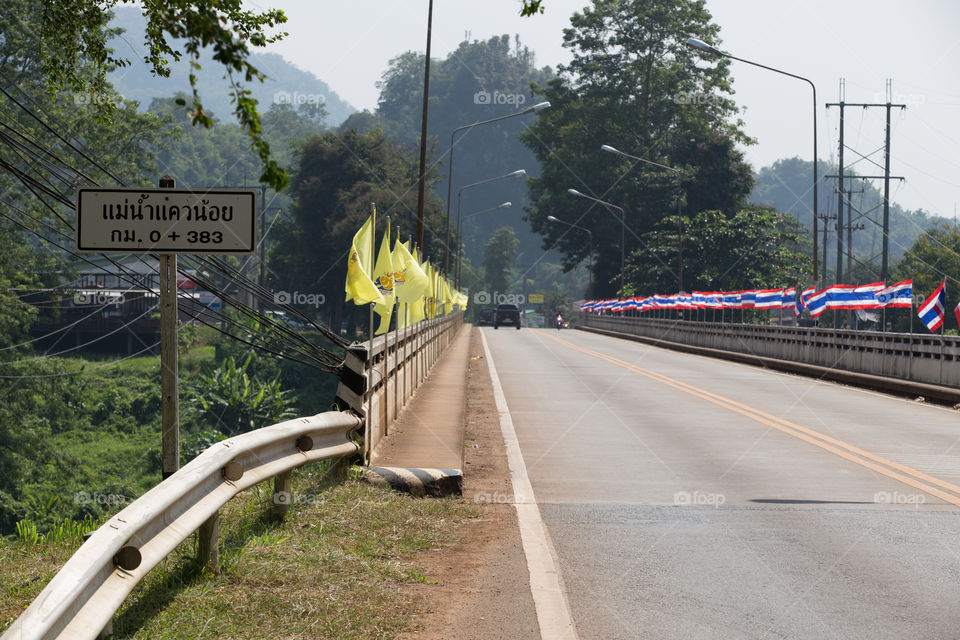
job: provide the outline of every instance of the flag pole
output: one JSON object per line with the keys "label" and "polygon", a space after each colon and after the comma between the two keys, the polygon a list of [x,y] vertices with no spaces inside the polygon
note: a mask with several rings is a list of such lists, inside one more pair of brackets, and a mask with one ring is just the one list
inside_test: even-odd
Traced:
{"label": "flag pole", "polygon": [[[365,435],[364,439],[365,459],[368,465],[372,462],[371,430],[373,387],[373,327],[374,303],[369,303],[368,308],[368,326],[369,344],[367,356],[368,388],[368,399],[367,414],[365,422]],[[375,203],[371,203],[371,237],[370,260],[374,261],[376,242],[375,244],[376,214]],[[365,265],[368,274],[373,275],[373,264]]]}

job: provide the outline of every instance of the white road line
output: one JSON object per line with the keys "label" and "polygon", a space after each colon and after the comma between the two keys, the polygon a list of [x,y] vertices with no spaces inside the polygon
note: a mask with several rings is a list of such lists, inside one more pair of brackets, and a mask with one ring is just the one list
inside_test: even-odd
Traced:
{"label": "white road line", "polygon": [[489,371],[508,459],[522,544],[527,562],[531,589],[536,609],[541,638],[545,640],[576,640],[577,634],[562,585],[553,550],[538,507],[497,371],[483,331],[481,330],[482,341]]}

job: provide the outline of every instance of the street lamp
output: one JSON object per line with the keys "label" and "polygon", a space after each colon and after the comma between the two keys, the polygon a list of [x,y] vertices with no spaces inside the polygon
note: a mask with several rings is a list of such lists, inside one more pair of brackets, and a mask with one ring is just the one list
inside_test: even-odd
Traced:
{"label": "street lamp", "polygon": [[641,162],[674,172],[677,178],[677,195],[678,239],[678,291],[683,291],[683,286],[682,277],[683,273],[682,266],[682,228],[680,219],[681,213],[681,183],[682,171],[678,169],[621,151],[609,145],[602,145],[601,150],[612,153]]}
{"label": "street lamp", "polygon": [[588,233],[589,239],[589,246],[588,244],[589,253],[593,258],[593,263],[590,268],[590,279],[589,286],[590,294],[593,294],[593,270],[595,266],[595,257],[593,254],[593,247],[592,232],[587,228],[559,219],[549,214],[546,219],[550,222],[562,224]]}
{"label": "street lamp", "polygon": [[596,202],[603,205],[620,211],[621,233],[621,260],[620,283],[620,294],[622,294],[624,289],[625,250],[625,231],[626,227],[625,220],[625,212],[623,208],[608,202],[589,196],[571,188],[567,190],[569,194]]}
{"label": "street lamp", "polygon": [[510,118],[532,113],[550,107],[550,102],[544,101],[531,106],[524,110],[482,121],[476,122],[456,128],[451,132],[448,166],[448,188],[446,212],[446,237],[445,260],[444,272],[447,273],[449,264],[450,222],[450,212],[452,189],[452,181],[454,140],[457,133],[479,126],[499,121]]}
{"label": "street lamp", "polygon": [[[455,288],[459,288],[462,256],[461,220],[458,212],[458,217],[457,236],[458,240],[456,268],[455,273]],[[494,207],[472,213],[465,216],[468,219],[475,216],[504,208],[508,208],[512,206],[512,202],[508,201]]]}
{"label": "street lamp", "polygon": [[[526,176],[525,170],[521,169],[510,173],[469,184],[459,189],[458,194],[458,221],[457,225],[458,239],[458,256],[462,246],[462,240],[459,236],[461,225],[461,214],[462,192],[467,189],[503,179],[512,178],[521,178]],[[459,275],[458,273],[455,282],[455,286],[459,287]],[[449,249],[449,237],[448,242],[447,249]]]}
{"label": "street lamp", "polygon": [[[813,278],[815,285],[818,281],[817,259],[818,247],[818,169],[817,146],[817,110],[816,89],[814,83],[807,78],[778,69],[734,56],[719,50],[695,38],[688,38],[686,42],[687,46],[712,55],[729,58],[797,79],[808,83],[812,89],[813,103]],[[826,245],[823,250],[826,252]]]}

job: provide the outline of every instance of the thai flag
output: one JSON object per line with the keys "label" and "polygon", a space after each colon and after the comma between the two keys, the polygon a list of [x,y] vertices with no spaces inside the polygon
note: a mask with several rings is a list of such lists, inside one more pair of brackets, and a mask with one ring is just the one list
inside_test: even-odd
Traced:
{"label": "thai flag", "polygon": [[705,307],[713,309],[718,309],[723,308],[723,304],[721,298],[721,294],[717,292],[710,292],[705,295]]}
{"label": "thai flag", "polygon": [[851,305],[856,302],[856,296],[854,292],[855,287],[852,285],[836,285],[836,284],[822,291],[825,293],[825,307],[831,309],[848,309],[853,308]]}
{"label": "thai flag", "polygon": [[758,309],[768,309],[780,306],[782,297],[783,289],[770,289],[766,290],[759,290],[755,292],[756,294],[754,307]]}
{"label": "thai flag", "polygon": [[623,303],[621,308],[625,311],[628,310],[637,310],[637,297],[632,297],[622,301]]}
{"label": "thai flag", "polygon": [[743,309],[754,308],[755,306],[757,291],[755,290],[746,290],[740,292],[740,308]]}
{"label": "thai flag", "polygon": [[796,304],[796,288],[793,287],[783,289],[780,305],[781,308],[794,308]]}
{"label": "thai flag", "polygon": [[920,306],[918,312],[918,316],[926,325],[930,331],[935,332],[943,326],[945,305],[945,278],[942,282]]}
{"label": "thai flag", "polygon": [[852,304],[850,308],[861,309],[879,309],[880,307],[877,301],[877,293],[886,287],[884,281],[870,284],[857,286],[854,290],[856,299]]}
{"label": "thai flag", "polygon": [[595,301],[586,301],[580,304],[580,312],[585,312],[592,311]]}
{"label": "thai flag", "polygon": [[741,292],[725,292],[721,294],[722,300],[723,308],[738,309],[742,309]]}
{"label": "thai flag", "polygon": [[796,305],[794,309],[794,317],[799,316],[807,305],[809,298],[814,294],[816,290],[814,286],[810,286],[802,291],[796,300]]}
{"label": "thai flag", "polygon": [[895,284],[880,290],[876,294],[877,303],[880,308],[912,308],[912,278]]}
{"label": "thai flag", "polygon": [[811,318],[818,318],[827,309],[827,296],[829,289],[825,289],[811,294],[805,302],[805,306],[810,312]]}

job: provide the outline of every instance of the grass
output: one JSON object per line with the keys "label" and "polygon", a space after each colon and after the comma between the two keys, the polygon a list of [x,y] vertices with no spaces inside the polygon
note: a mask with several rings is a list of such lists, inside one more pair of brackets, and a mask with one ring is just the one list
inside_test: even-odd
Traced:
{"label": "grass", "polygon": [[[221,515],[219,574],[199,567],[195,561],[195,538],[188,539],[140,583],[114,620],[114,638],[233,638],[251,640],[262,638],[388,638],[412,627],[418,606],[401,586],[431,580],[411,559],[414,552],[452,544],[452,527],[479,514],[476,507],[457,499],[420,499],[367,485],[354,479],[333,478],[327,465],[319,463],[294,472],[294,504],[285,520],[277,521],[271,514],[272,483],[263,483],[226,504]],[[4,628],[38,593],[78,543],[25,544],[18,541],[0,546],[0,620]]]}

